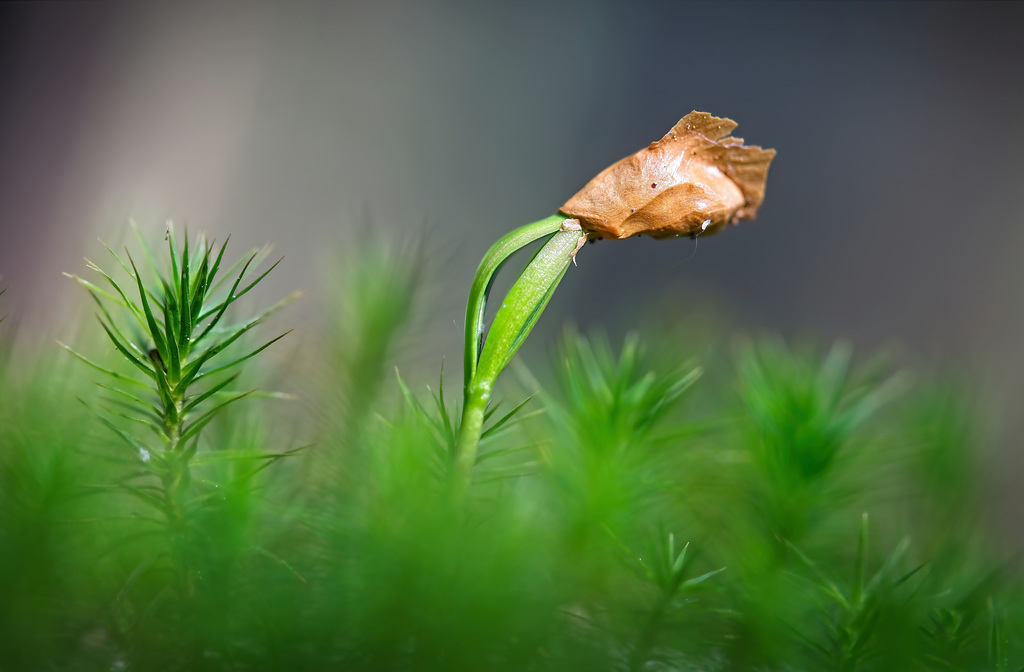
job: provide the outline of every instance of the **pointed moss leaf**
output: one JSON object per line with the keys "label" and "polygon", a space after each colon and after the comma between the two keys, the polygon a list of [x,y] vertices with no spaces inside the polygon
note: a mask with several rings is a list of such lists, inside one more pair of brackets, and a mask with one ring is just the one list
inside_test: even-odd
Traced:
{"label": "pointed moss leaf", "polygon": [[528,445],[494,450],[481,451],[477,459],[477,465],[500,457],[506,457],[521,454],[536,454],[537,444],[533,443]]}
{"label": "pointed moss leaf", "polygon": [[[114,397],[109,397],[104,400],[107,404],[111,404],[125,409],[125,411],[117,411],[112,409],[108,406],[102,406],[101,409],[113,415],[119,415],[132,422],[144,425],[152,429],[160,436],[164,436],[164,432],[161,426],[162,422],[162,418],[147,410],[147,408],[126,400]],[[123,416],[125,412],[131,413],[130,417]]]}
{"label": "pointed moss leaf", "polygon": [[143,285],[137,269],[132,259],[130,254],[127,255],[134,271],[142,304],[143,311],[145,315],[147,325],[150,335],[153,339],[157,350],[161,357],[166,362],[168,356],[166,344],[162,333],[157,324],[147,299],[147,292]]}
{"label": "pointed moss leaf", "polygon": [[[295,401],[301,399],[301,397],[293,393],[275,391],[255,390],[249,395],[253,398],[268,399],[291,401]],[[232,391],[219,391],[214,395],[214,398],[231,395],[237,393]]]}
{"label": "pointed moss leaf", "polygon": [[519,422],[542,415],[546,413],[546,409],[537,409],[533,411],[518,414],[514,422],[507,423],[500,427],[489,428],[482,434],[480,442],[482,446],[489,443],[492,443],[511,432]]}
{"label": "pointed moss leaf", "polygon": [[875,594],[877,590],[883,583],[891,580],[891,575],[895,570],[896,566],[900,563],[910,547],[910,542],[908,538],[904,537],[886,559],[881,567],[864,589],[865,596],[870,596]]}
{"label": "pointed moss leaf", "polygon": [[265,271],[233,297],[232,300],[236,300],[246,294],[260,282],[282,262],[284,258],[283,256],[276,261]]}
{"label": "pointed moss leaf", "polygon": [[160,554],[154,554],[145,558],[134,568],[120,588],[113,603],[113,611],[115,616],[124,602],[126,597],[139,579],[157,562],[160,557]]}
{"label": "pointed moss leaf", "polygon": [[156,390],[164,407],[164,414],[170,423],[176,421],[177,417],[177,407],[174,401],[174,393],[167,377],[165,368],[162,365],[161,361],[154,361],[154,370],[157,384]]}
{"label": "pointed moss leaf", "polygon": [[191,327],[192,323],[191,306],[189,300],[189,272],[187,256],[187,241],[186,239],[185,257],[182,263],[182,272],[181,288],[177,296],[179,313],[178,324],[178,328],[175,338],[179,344],[179,348],[185,349],[191,335]]}
{"label": "pointed moss leaf", "polygon": [[178,340],[181,316],[173,289],[164,281],[163,286],[165,294],[164,311],[164,321],[166,342],[169,359],[168,364],[168,373],[171,380],[177,380],[180,375],[180,368],[181,364]]}
{"label": "pointed moss leaf", "polygon": [[147,504],[160,511],[169,517],[171,517],[170,508],[166,501],[137,487],[121,484],[119,489],[137,498]]}
{"label": "pointed moss leaf", "polygon": [[825,573],[820,567],[792,543],[786,541],[785,544],[816,576],[820,583],[819,588],[826,594],[832,597],[844,608],[850,608],[850,603],[844,594],[838,587]]}
{"label": "pointed moss leaf", "polygon": [[[201,294],[205,297],[209,296],[217,288],[213,283],[219,272],[220,267],[226,247],[230,240],[229,234],[221,246],[216,258],[207,276],[205,286],[202,287]],[[224,277],[231,276],[230,270]]]}
{"label": "pointed moss leaf", "polygon": [[257,325],[258,321],[252,321],[241,327],[226,339],[216,344],[211,346],[191,362],[183,369],[181,379],[179,383],[178,388],[183,391],[199,373],[200,368],[208,361],[223,351],[239,338]]}
{"label": "pointed moss leaf", "polygon": [[899,586],[901,585],[910,579],[930,563],[926,561],[918,565],[908,572],[907,572],[896,580],[893,585],[895,586]]}
{"label": "pointed moss leaf", "polygon": [[304,584],[308,584],[307,579],[286,561],[273,553],[261,547],[255,547],[254,551],[259,553],[274,562],[282,566],[286,569]]}
{"label": "pointed moss leaf", "polygon": [[859,530],[854,580],[851,597],[851,602],[856,605],[860,604],[864,595],[865,579],[865,573],[867,558],[868,534],[869,531],[868,526],[869,518],[866,512],[862,514]]}
{"label": "pointed moss leaf", "polygon": [[670,562],[672,562],[671,569],[671,573],[674,575],[678,575],[683,569],[689,545],[689,541],[685,544],[677,557],[672,560],[671,555],[674,550],[674,537],[670,536]]}
{"label": "pointed moss leaf", "polygon": [[101,296],[125,308],[129,307],[127,301],[113,295],[94,284],[76,275],[63,272],[64,276],[75,281],[81,285],[91,294],[95,296]]}
{"label": "pointed moss leaf", "polygon": [[191,443],[187,443],[184,450],[181,453],[183,460],[187,461],[191,461],[196,453],[198,446],[198,436],[194,436]]}
{"label": "pointed moss leaf", "polygon": [[443,418],[446,430],[451,434],[454,440],[455,433],[452,429],[452,424],[449,417],[444,399],[444,360],[443,358],[439,378],[439,397],[438,402],[439,410]]}
{"label": "pointed moss leaf", "polygon": [[94,369],[119,380],[148,389],[146,384],[133,378],[111,370],[99,365],[62,342],[56,341],[60,346],[69,352],[81,361]]}
{"label": "pointed moss leaf", "polygon": [[260,460],[260,464],[255,468],[232,479],[229,485],[233,486],[242,483],[246,481],[278,461],[282,459],[296,455],[305,450],[311,447],[311,445],[306,445],[281,453],[270,454],[266,459]]}
{"label": "pointed moss leaf", "polygon": [[243,279],[250,269],[258,268],[269,255],[273,248],[271,245],[266,245],[259,249],[252,249],[243,257],[229,268],[220,279],[213,284],[209,291],[211,295],[217,293],[222,285],[230,278],[234,276],[235,272],[245,264],[245,266],[240,274]]}
{"label": "pointed moss leaf", "polygon": [[180,299],[183,306],[187,303],[188,292],[190,284],[189,247],[188,230],[186,225],[184,232],[184,244],[182,250],[180,276],[177,287],[177,295]]}
{"label": "pointed moss leaf", "polygon": [[114,410],[108,407],[99,407],[105,412],[113,416],[118,417],[133,423],[139,424],[153,431],[157,436],[163,438],[165,434],[162,428],[157,425],[150,422],[137,414],[133,415],[120,411]]}
{"label": "pointed moss leaf", "polygon": [[535,395],[530,395],[511,410],[491,426],[483,431],[481,435],[481,440],[482,440],[494,434],[511,419],[516,416]]}
{"label": "pointed moss leaf", "polygon": [[141,308],[135,302],[131,300],[114,279],[99,267],[87,259],[87,266],[91,269],[101,274],[115,290],[120,297],[120,300],[115,299],[115,302],[128,308],[138,321],[141,326],[145,327],[144,315]]}
{"label": "pointed moss leaf", "polygon": [[407,405],[418,416],[428,416],[425,410],[409,389],[401,377],[397,367],[395,369],[396,377],[400,390]]}
{"label": "pointed moss leaf", "polygon": [[235,292],[244,275],[246,270],[255,257],[253,254],[246,262],[231,288],[226,299],[221,303],[200,316],[198,321],[201,322],[207,319],[210,315],[214,315],[213,319],[209,322],[204,330],[196,340],[200,340],[219,322],[227,308],[234,300],[235,296]]}
{"label": "pointed moss leaf", "polygon": [[251,326],[253,322],[261,322],[288,305],[303,297],[304,293],[301,291],[295,291],[255,317],[243,323],[235,323],[230,325],[220,326],[209,330],[200,337],[193,339],[192,343],[195,344],[203,337],[213,337],[234,332],[247,326]]}
{"label": "pointed moss leaf", "polygon": [[435,403],[443,432],[446,442],[453,444],[455,439],[455,433],[454,433],[447,409],[443,401],[443,398],[431,392],[432,399]]}
{"label": "pointed moss leaf", "polygon": [[217,413],[225,407],[249,395],[252,392],[243,392],[218,404],[207,411],[188,426],[182,435],[180,441],[186,441],[194,436],[210,422]]}
{"label": "pointed moss leaf", "polygon": [[137,357],[124,345],[101,318],[96,316],[103,329],[118,351],[123,355],[134,365],[142,371],[148,376],[155,379],[155,373],[152,368]]}
{"label": "pointed moss leaf", "polygon": [[182,412],[187,413],[204,401],[217,393],[225,387],[235,381],[240,374],[236,374],[224,380],[212,387],[204,393],[193,399],[186,404]]}
{"label": "pointed moss leaf", "polygon": [[439,379],[439,394],[434,394],[430,387],[426,387],[431,395],[436,407],[440,423],[439,428],[445,443],[451,450],[454,446],[456,434],[444,400],[444,360],[442,359],[441,369]]}
{"label": "pointed moss leaf", "polygon": [[[272,339],[256,349],[241,357],[234,360],[229,363],[211,370],[202,372],[192,378],[191,383],[227,370],[234,367],[258,354],[279,340],[290,334],[292,330],[290,330]],[[230,342],[226,340],[225,345]]]}
{"label": "pointed moss leaf", "polygon": [[499,402],[489,405],[484,415],[484,423],[486,424],[500,408],[503,405],[504,401],[497,401]]}
{"label": "pointed moss leaf", "polygon": [[193,281],[193,285],[188,295],[189,317],[189,335],[190,337],[194,324],[198,323],[203,303],[206,297],[205,292],[210,270],[209,264],[212,247],[207,244],[199,270]]}
{"label": "pointed moss leaf", "polygon": [[97,382],[96,385],[101,388],[120,395],[138,404],[146,409],[157,417],[160,415],[161,411],[151,404],[136,396],[122,389],[101,383]]}
{"label": "pointed moss leaf", "polygon": [[90,291],[89,294],[106,318],[108,323],[121,340],[125,342],[130,348],[134,352],[139,356],[143,356],[141,349],[118,328],[116,322],[111,315],[105,304],[96,293]]}
{"label": "pointed moss leaf", "polygon": [[724,571],[727,568],[723,567],[722,568],[716,569],[694,578],[683,582],[680,587],[680,590],[686,590],[702,583],[708,579]]}
{"label": "pointed moss leaf", "polygon": [[407,406],[412,410],[414,415],[421,424],[429,429],[439,445],[448,446],[448,444],[441,422],[425,409],[405,383],[396,367],[395,372],[399,387]]}
{"label": "pointed moss leaf", "polygon": [[535,465],[515,465],[512,466],[488,470],[480,474],[478,482],[482,484],[489,483],[516,478],[524,478],[537,476],[539,472]]}
{"label": "pointed moss leaf", "polygon": [[397,367],[395,367],[395,373],[397,382],[407,404],[411,408],[416,408],[419,404],[403,380]]}
{"label": "pointed moss leaf", "polygon": [[176,289],[180,290],[180,286],[176,285],[179,281],[178,270],[178,256],[175,232],[173,222],[168,220],[166,226],[165,240],[167,241],[168,245],[171,267],[171,273],[172,283],[175,283]]}
{"label": "pointed moss leaf", "polygon": [[145,446],[136,440],[129,434],[125,432],[111,422],[100,413],[91,407],[81,397],[75,397],[79,402],[93,413],[99,421],[113,431],[127,445],[137,451],[146,450]]}
{"label": "pointed moss leaf", "polygon": [[309,447],[305,446],[291,450],[274,453],[240,450],[221,450],[206,452],[192,461],[191,465],[198,466],[228,462],[246,462],[270,460],[275,460],[295,455]]}
{"label": "pointed moss leaf", "polygon": [[[89,293],[96,303],[105,317],[109,327],[117,337],[131,352],[136,357],[145,363],[147,356],[139,347],[136,343],[129,338],[117,327],[117,323],[110,314],[103,302],[94,294]],[[146,365],[147,370],[149,365]],[[101,319],[101,325],[103,324]]]}
{"label": "pointed moss leaf", "polygon": [[[273,265],[240,291],[236,291],[238,283],[244,275],[245,269],[243,270],[228,296],[220,306],[220,310],[211,325],[207,327],[207,331],[219,320],[223,313],[230,304],[235,302],[247,293],[268,275],[283,259],[283,257],[276,261]],[[206,317],[201,315],[200,320]],[[210,311],[218,309],[216,307]]]}
{"label": "pointed moss leaf", "polygon": [[[154,280],[158,285],[162,280],[159,270],[159,265],[153,251],[142,232],[134,220],[129,221],[138,242],[143,251],[146,262],[153,275]],[[133,280],[137,275],[137,270],[133,275]],[[134,267],[135,264],[129,264]]]}
{"label": "pointed moss leaf", "polygon": [[111,248],[100,238],[99,241],[115,259],[125,272],[127,274],[132,277],[132,272],[127,265],[115,251]]}

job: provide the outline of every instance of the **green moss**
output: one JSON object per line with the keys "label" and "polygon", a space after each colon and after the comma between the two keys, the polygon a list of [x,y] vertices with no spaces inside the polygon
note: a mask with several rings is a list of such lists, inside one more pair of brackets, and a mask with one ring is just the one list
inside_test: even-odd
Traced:
{"label": "green moss", "polygon": [[[656,334],[631,336],[618,348],[601,336],[567,331],[548,372],[519,373],[533,397],[519,410],[520,397],[486,413],[470,484],[459,500],[450,498],[449,482],[459,429],[457,404],[418,381],[396,379],[388,365],[418,302],[423,260],[414,252],[372,247],[346,265],[346,282],[329,310],[338,317],[309,358],[318,362],[315,381],[275,369],[262,355],[244,358],[265,340],[244,346],[252,319],[209,331],[212,345],[248,332],[192,370],[205,351],[183,341],[182,305],[197,318],[235,312],[215,290],[194,307],[207,248],[201,245],[158,283],[144,277],[101,295],[106,329],[128,352],[160,355],[132,361],[109,345],[76,344],[104,374],[54,349],[41,357],[0,360],[0,668],[16,670],[826,670],[1010,670],[1024,665],[1020,578],[978,523],[979,433],[968,403],[950,386],[919,377],[914,385],[880,361],[858,364],[847,347],[796,350],[769,338],[740,349],[732,361],[696,361]],[[303,400],[239,399],[185,439],[165,404],[190,371],[200,388],[181,390],[195,420],[237,395],[203,394],[240,369],[254,388],[273,378],[286,388],[315,390]],[[167,479],[154,465],[160,457],[186,461],[188,480]],[[162,389],[159,361],[178,377]],[[205,375],[233,361],[237,368]]]}

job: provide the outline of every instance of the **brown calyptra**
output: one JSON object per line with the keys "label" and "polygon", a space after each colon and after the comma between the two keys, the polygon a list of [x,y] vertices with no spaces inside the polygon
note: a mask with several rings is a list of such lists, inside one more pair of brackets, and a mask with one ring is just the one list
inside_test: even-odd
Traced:
{"label": "brown calyptra", "polygon": [[606,168],[560,208],[560,213],[579,220],[583,228],[595,237],[618,239],[645,234],[656,238],[713,233],[725,225],[754,217],[763,199],[768,167],[775,154],[775,150],[743,145],[743,140],[729,135],[737,125],[734,121],[695,111],[682,118],[662,139]]}

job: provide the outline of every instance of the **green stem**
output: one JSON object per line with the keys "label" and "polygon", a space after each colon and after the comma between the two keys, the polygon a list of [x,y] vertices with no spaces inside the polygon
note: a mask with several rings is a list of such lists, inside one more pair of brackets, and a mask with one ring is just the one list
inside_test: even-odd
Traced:
{"label": "green stem", "polygon": [[172,557],[179,577],[181,594],[185,599],[191,599],[194,595],[194,583],[187,556],[186,519],[184,502],[190,479],[189,458],[185,453],[185,445],[181,438],[184,431],[185,416],[183,412],[184,402],[184,392],[172,396],[175,412],[173,419],[167,417],[166,422],[169,427],[165,441],[166,472],[162,475],[161,479],[168,508],[168,521],[171,534]]}
{"label": "green stem", "polygon": [[477,450],[483,426],[486,409],[490,399],[491,392],[489,388],[478,386],[471,386],[471,391],[467,391],[459,432],[453,469],[452,483],[456,492],[461,493],[467,488],[471,479],[472,470],[476,462]]}
{"label": "green stem", "polygon": [[[506,296],[493,321],[490,332],[477,361],[475,353],[479,343],[475,336],[470,340],[471,335],[482,332],[483,301],[487,291],[475,291],[490,284],[497,267],[513,252],[505,248],[504,257],[494,265],[487,261],[492,257],[497,258],[498,245],[492,248],[481,265],[470,301],[468,319],[480,316],[480,327],[467,324],[467,367],[473,361],[465,391],[463,412],[454,462],[453,481],[458,491],[464,490],[468,486],[475,463],[485,415],[495,381],[524,342],[546,306],[586,234],[576,226],[562,227],[567,221],[563,216],[542,221],[517,230],[520,247],[544,234],[536,232],[549,228],[551,219],[557,220],[557,231],[533,258]],[[485,273],[485,266],[494,270]]]}

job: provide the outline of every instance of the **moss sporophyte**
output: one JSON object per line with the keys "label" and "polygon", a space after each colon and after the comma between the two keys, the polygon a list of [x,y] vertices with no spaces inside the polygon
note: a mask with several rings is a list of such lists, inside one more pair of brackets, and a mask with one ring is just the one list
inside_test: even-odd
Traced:
{"label": "moss sporophyte", "polygon": [[[743,144],[743,139],[730,136],[737,124],[732,120],[694,111],[682,118],[662,139],[604,169],[561,207],[555,215],[516,229],[498,240],[485,255],[473,281],[467,307],[464,353],[464,392],[462,420],[455,452],[452,483],[458,492],[468,486],[495,381],[528,336],[577,252],[589,238],[621,239],[642,235],[660,238],[713,234],[730,224],[754,217],[763,199],[768,168],[776,151]],[[516,251],[545,236],[551,236],[509,290],[484,339],[484,310],[489,291],[500,267]]]}

